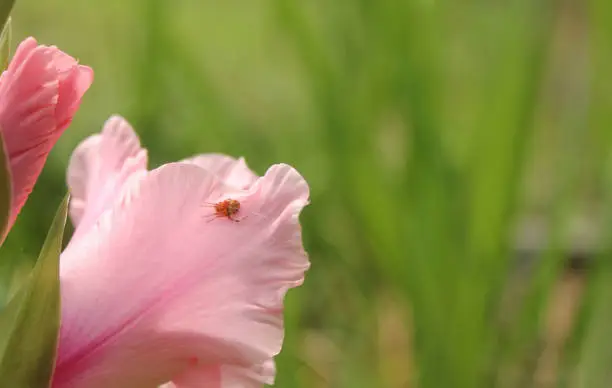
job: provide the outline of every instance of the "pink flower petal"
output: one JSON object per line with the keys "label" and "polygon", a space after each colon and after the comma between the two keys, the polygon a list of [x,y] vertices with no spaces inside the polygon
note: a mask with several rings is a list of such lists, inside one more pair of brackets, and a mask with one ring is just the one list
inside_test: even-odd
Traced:
{"label": "pink flower petal", "polygon": [[259,388],[264,384],[270,385],[274,383],[275,369],[273,360],[269,360],[262,365],[249,368],[243,368],[234,366],[222,365],[216,365],[190,368],[184,373],[176,378],[170,383],[166,384],[159,388]]}
{"label": "pink flower petal", "polygon": [[101,134],[93,135],[82,142],[75,150],[71,158],[68,169],[67,182],[71,192],[70,213],[73,223],[77,228],[76,233],[81,234],[95,223],[103,211],[109,208],[128,180],[136,174],[142,174],[146,173],[147,153],[140,145],[140,141],[128,122],[119,116],[112,116],[105,124]]}
{"label": "pink flower petal", "polygon": [[[195,367],[209,371],[221,366],[221,371],[253,370],[253,365],[265,364],[280,351],[283,339],[282,313],[284,296],[287,290],[301,284],[309,263],[302,246],[298,216],[308,200],[309,191],[306,181],[288,165],[274,165],[247,190],[229,190],[205,169],[185,163],[164,165],[131,184],[109,211],[104,212],[88,231],[72,241],[61,257],[62,322],[57,364],[52,387],[122,387],[155,386],[196,373]],[[241,201],[241,222],[211,218],[215,210],[205,205],[229,197]]]}
{"label": "pink flower petal", "polygon": [[93,81],[93,74],[90,68],[78,65],[74,59],[54,47],[39,46],[33,38],[28,38],[20,44],[8,68],[0,78],[0,129],[5,145],[5,149],[8,156],[12,183],[12,200],[9,227],[13,224],[20,210],[32,189],[42,169],[48,154],[63,131],[69,124],[79,105],[83,95]]}
{"label": "pink flower petal", "polygon": [[244,158],[235,159],[229,156],[211,153],[212,154],[202,154],[185,160],[182,162],[195,164],[213,173],[222,181],[229,186],[240,189],[244,189],[248,188],[256,181],[258,177],[246,164]]}

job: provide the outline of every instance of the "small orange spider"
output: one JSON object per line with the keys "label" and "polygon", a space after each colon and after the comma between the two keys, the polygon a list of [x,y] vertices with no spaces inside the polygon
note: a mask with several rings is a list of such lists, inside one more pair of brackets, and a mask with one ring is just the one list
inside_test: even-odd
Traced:
{"label": "small orange spider", "polygon": [[225,200],[218,202],[214,204],[207,204],[214,207],[215,212],[212,216],[214,217],[209,222],[215,219],[220,218],[227,218],[232,221],[236,222],[240,222],[240,220],[234,217],[239,213],[241,205],[239,201],[232,199],[225,199]]}

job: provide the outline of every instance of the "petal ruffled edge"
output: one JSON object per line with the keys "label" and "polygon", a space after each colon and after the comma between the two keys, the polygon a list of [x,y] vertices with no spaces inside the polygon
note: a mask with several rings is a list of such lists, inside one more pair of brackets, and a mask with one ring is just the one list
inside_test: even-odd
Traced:
{"label": "petal ruffled edge", "polygon": [[190,368],[171,382],[163,385],[159,388],[259,388],[264,384],[270,385],[274,384],[274,379],[276,372],[275,365],[273,360],[269,360],[261,365],[256,365],[249,368],[226,365],[214,365],[203,367],[196,367]]}
{"label": "petal ruffled edge", "polygon": [[182,163],[193,164],[213,173],[226,185],[238,189],[247,189],[256,181],[258,177],[247,165],[245,160],[241,157],[237,159],[223,154],[215,153],[197,155],[182,161]]}
{"label": "petal ruffled edge", "polygon": [[109,208],[132,175],[146,172],[147,158],[147,151],[142,148],[138,137],[128,122],[121,116],[113,115],[106,121],[100,134],[93,135],[81,142],[76,148],[71,157],[67,172],[67,183],[71,194],[70,215],[75,227],[85,229],[92,225],[105,209]]}

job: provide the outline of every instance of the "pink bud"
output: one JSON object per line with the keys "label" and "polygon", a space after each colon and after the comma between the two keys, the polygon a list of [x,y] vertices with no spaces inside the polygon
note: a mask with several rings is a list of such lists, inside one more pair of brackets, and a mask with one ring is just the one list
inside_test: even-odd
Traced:
{"label": "pink bud", "polygon": [[45,163],[47,156],[61,134],[70,123],[79,106],[82,97],[92,83],[94,73],[89,67],[78,65],[77,61],[55,47],[37,45],[35,38],[28,38],[19,45],[14,56],[7,69],[0,78],[0,129],[4,142],[10,170],[12,193],[9,227],[13,224],[32,189]]}

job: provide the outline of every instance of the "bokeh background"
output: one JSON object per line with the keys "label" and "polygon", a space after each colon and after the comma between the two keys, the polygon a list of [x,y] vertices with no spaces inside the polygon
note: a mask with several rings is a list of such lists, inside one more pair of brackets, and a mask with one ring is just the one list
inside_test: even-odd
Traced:
{"label": "bokeh background", "polygon": [[56,45],[95,69],[95,81],[71,127],[57,145],[2,254],[33,261],[65,191],[65,170],[72,150],[83,138],[99,130],[110,114],[120,113],[134,125],[150,154],[152,167],[199,153],[218,152],[243,157],[260,175],[272,163],[285,162],[294,165],[311,184],[312,204],[303,212],[304,240],[313,264],[304,287],[288,293],[286,317],[286,345],[278,360],[278,387],[374,388],[379,387],[462,388],[489,387],[612,387],[612,271],[609,238],[612,234],[612,79],[612,1],[526,0],[498,1],[470,0],[308,0],[179,0],[18,0],[13,12],[14,46],[28,34]]}

